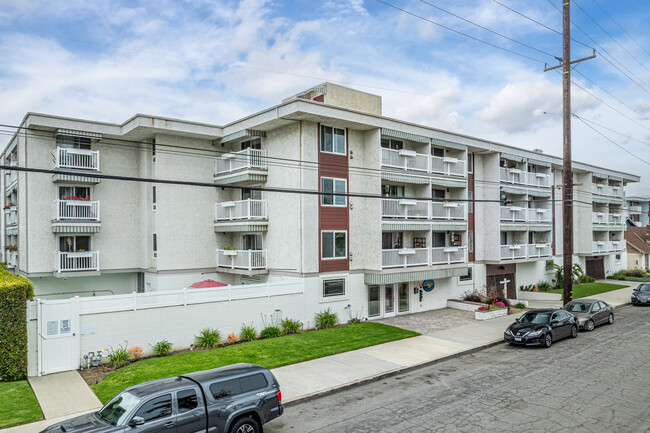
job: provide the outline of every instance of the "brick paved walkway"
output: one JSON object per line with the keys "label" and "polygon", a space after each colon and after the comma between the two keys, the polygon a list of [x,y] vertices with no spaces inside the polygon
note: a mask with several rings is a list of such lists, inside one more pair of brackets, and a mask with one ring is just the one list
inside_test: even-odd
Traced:
{"label": "brick paved walkway", "polygon": [[410,330],[425,335],[439,331],[475,322],[474,313],[455,309],[445,308],[425,312],[400,315],[394,317],[382,319],[377,322]]}

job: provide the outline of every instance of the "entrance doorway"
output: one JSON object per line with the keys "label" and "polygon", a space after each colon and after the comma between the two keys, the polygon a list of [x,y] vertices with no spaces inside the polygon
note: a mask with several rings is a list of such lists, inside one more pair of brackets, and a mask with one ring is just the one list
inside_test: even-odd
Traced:
{"label": "entrance doorway", "polygon": [[503,296],[503,289],[506,288],[508,299],[517,299],[515,272],[516,272],[516,264],[508,264],[506,265],[486,265],[486,295],[490,297],[495,296]]}
{"label": "entrance doorway", "polygon": [[592,277],[596,279],[605,279],[604,264],[604,259],[603,255],[598,257],[586,257],[586,271],[587,275]]}
{"label": "entrance doorway", "polygon": [[410,309],[409,295],[408,284],[406,283],[400,283],[398,290],[398,312],[401,313],[408,312]]}

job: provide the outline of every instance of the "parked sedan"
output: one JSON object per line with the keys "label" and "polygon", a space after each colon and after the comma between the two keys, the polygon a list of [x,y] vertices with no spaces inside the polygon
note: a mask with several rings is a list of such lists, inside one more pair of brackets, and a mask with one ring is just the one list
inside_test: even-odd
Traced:
{"label": "parked sedan", "polygon": [[505,330],[504,339],[507,343],[521,345],[538,346],[551,347],[552,343],[563,338],[569,337],[576,338],[578,334],[578,327],[573,314],[561,309],[535,309],[525,313]]}
{"label": "parked sedan", "polygon": [[586,329],[587,331],[591,331],[598,325],[606,323],[612,324],[614,321],[614,311],[612,306],[602,301],[594,299],[578,299],[567,303],[563,308],[577,317],[578,325],[580,329]]}
{"label": "parked sedan", "polygon": [[637,305],[650,305],[650,283],[644,283],[635,288],[632,294],[631,299],[632,304]]}

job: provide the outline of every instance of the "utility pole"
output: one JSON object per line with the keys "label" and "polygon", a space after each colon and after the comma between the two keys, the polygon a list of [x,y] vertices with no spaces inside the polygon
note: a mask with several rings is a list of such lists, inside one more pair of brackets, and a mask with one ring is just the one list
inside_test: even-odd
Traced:
{"label": "utility pole", "polygon": [[563,85],[563,190],[562,194],[563,224],[563,299],[564,306],[572,300],[572,266],[573,244],[573,181],[571,163],[571,65],[595,57],[595,50],[594,55],[571,62],[570,51],[570,0],[564,0],[563,7],[563,56],[561,65],[544,69],[544,72],[562,67]]}

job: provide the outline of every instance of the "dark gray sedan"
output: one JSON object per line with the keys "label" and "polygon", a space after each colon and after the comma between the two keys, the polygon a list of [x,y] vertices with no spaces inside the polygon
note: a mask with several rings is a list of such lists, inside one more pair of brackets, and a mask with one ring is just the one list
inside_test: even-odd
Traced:
{"label": "dark gray sedan", "polygon": [[650,305],[650,283],[644,283],[635,288],[631,297],[632,304],[637,305]]}
{"label": "dark gray sedan", "polygon": [[577,321],[580,328],[589,331],[591,331],[598,325],[606,323],[612,324],[614,321],[614,314],[613,307],[603,301],[595,299],[577,299],[566,304],[563,308],[577,317]]}

